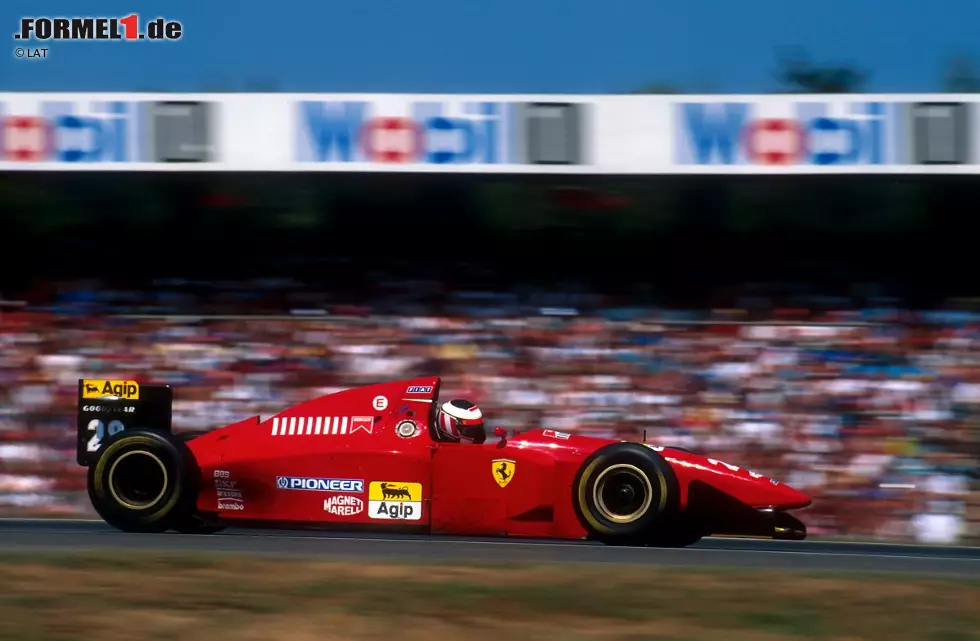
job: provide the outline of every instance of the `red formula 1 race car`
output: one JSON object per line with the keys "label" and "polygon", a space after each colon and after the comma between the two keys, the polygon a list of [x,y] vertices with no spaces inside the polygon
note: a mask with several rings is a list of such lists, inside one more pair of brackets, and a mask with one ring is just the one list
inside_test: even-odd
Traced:
{"label": "red formula 1 race car", "polygon": [[608,544],[679,546],[691,544],[708,534],[729,534],[803,540],[806,526],[787,511],[809,506],[811,499],[795,489],[751,471],[678,448],[595,438],[537,428],[513,436],[498,428],[483,443],[447,442],[435,427],[439,405],[440,378],[428,377],[355,388],[309,400],[264,420],[256,416],[207,433],[171,433],[172,390],[169,386],[100,380],[79,380],[78,463],[88,468],[88,493],[99,516],[123,531],[209,533],[228,527],[305,528],[558,539],[594,539]]}

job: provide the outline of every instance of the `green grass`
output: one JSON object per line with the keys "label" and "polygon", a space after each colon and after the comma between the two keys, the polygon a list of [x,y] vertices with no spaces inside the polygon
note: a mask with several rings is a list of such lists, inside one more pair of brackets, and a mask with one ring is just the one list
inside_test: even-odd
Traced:
{"label": "green grass", "polygon": [[727,641],[776,641],[796,639],[919,641],[980,641],[980,582],[969,580],[911,576],[656,568],[622,568],[608,566],[397,564],[183,554],[121,552],[114,555],[103,553],[0,555],[0,641],[137,641],[144,639],[275,641],[413,641],[531,639],[546,641],[584,641],[699,640],[722,637]]}

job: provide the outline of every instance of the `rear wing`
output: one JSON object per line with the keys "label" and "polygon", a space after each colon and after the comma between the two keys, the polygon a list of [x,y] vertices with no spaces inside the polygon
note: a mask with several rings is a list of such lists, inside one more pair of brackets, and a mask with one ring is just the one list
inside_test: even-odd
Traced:
{"label": "rear wing", "polygon": [[80,379],[78,383],[77,448],[77,463],[87,467],[94,465],[100,455],[103,441],[108,437],[129,429],[138,428],[171,432],[173,391],[169,385],[141,385],[134,381],[90,379]]}

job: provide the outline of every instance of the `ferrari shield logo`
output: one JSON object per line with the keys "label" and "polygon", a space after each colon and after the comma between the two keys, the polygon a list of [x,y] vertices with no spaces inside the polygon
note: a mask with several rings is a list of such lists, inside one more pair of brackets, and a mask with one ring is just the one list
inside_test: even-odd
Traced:
{"label": "ferrari shield logo", "polygon": [[492,471],[493,477],[497,484],[502,488],[507,486],[513,478],[516,469],[516,465],[515,461],[507,459],[494,459],[492,462]]}

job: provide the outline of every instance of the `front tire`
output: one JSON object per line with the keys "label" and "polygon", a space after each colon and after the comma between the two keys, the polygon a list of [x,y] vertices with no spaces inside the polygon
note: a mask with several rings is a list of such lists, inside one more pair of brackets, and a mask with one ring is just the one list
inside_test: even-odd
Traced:
{"label": "front tire", "polygon": [[190,514],[194,494],[194,476],[189,454],[183,444],[168,433],[138,429],[124,432],[106,442],[102,455],[88,471],[88,493],[96,512],[111,526],[126,532],[165,532]]}
{"label": "front tire", "polygon": [[646,545],[654,540],[658,532],[666,532],[677,509],[679,492],[677,480],[669,464],[653,449],[639,443],[617,443],[600,448],[585,460],[573,483],[573,503],[577,516],[591,538],[612,545]]}
{"label": "front tire", "polygon": [[687,547],[700,541],[706,535],[703,531],[694,526],[682,524],[678,524],[667,527],[662,530],[658,530],[652,534],[645,543],[645,545],[654,547],[675,548]]}

